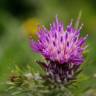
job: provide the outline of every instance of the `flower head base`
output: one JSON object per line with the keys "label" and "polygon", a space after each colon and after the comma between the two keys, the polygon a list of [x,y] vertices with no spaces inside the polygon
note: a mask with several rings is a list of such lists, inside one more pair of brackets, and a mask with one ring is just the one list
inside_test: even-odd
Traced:
{"label": "flower head base", "polygon": [[[44,64],[46,65],[46,69],[49,74],[54,78],[61,77],[59,78],[61,81],[65,78],[69,79],[69,75],[67,74],[71,74],[70,78],[72,79],[72,77],[74,73],[77,69],[79,65],[83,63],[84,59],[83,56],[83,52],[86,48],[86,37],[82,38],[80,37],[80,33],[81,27],[78,29],[73,28],[72,26],[72,22],[68,25],[66,29],[64,29],[63,24],[63,23],[59,21],[57,17],[56,16],[56,21],[50,26],[50,30],[47,30],[45,27],[41,28],[39,32],[38,31],[38,35],[39,39],[38,42],[32,40],[31,45],[33,50],[43,55],[45,58],[49,63],[50,64]],[[57,77],[56,76],[57,74]]]}

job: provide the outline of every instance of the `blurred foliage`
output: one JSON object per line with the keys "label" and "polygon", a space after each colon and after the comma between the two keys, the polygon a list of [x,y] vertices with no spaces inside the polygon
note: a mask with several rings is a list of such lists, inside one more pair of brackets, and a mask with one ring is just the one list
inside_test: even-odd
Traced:
{"label": "blurred foliage", "polygon": [[[82,10],[81,24],[82,23],[84,23],[84,26],[81,33],[83,35],[87,34],[89,35],[88,40],[88,46],[89,44],[88,50],[88,54],[87,54],[83,69],[83,73],[87,76],[89,76],[89,79],[82,82],[78,82],[78,90],[77,87],[71,88],[71,89],[76,96],[80,94],[80,96],[83,96],[82,93],[89,94],[95,94],[94,91],[96,88],[96,77],[93,75],[96,74],[96,31],[96,11],[96,1],[94,0],[0,0],[0,95],[3,96],[8,96],[8,94],[3,92],[6,87],[4,83],[5,83],[7,79],[10,75],[11,70],[14,69],[14,66],[17,65],[22,69],[26,67],[27,65],[31,65],[34,69],[35,70],[40,69],[39,66],[34,64],[34,62],[37,58],[38,61],[42,57],[32,52],[31,48],[30,48],[28,39],[25,34],[26,34],[24,28],[22,28],[22,25],[25,24],[25,28],[27,28],[25,22],[26,24],[26,20],[30,20],[31,19],[33,23],[32,22],[32,29],[35,22],[36,25],[39,21],[40,24],[46,25],[49,29],[49,23],[53,21],[57,13],[58,15],[58,16],[61,20],[65,21],[64,22],[66,28],[67,23],[73,18],[73,23],[75,18],[76,19],[77,16],[79,11]],[[34,21],[34,18],[36,18],[36,21]],[[35,34],[35,31],[31,31],[34,32]],[[31,30],[36,30],[34,29],[33,29]],[[84,75],[83,78],[85,78]],[[88,96],[93,96],[91,95],[90,95]],[[30,25],[31,27],[31,22]]]}

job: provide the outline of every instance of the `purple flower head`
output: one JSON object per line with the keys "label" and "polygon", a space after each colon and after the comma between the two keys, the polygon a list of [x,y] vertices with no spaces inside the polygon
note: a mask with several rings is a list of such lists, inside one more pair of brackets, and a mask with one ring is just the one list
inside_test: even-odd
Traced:
{"label": "purple flower head", "polygon": [[68,25],[66,29],[64,29],[63,24],[62,22],[58,21],[58,19],[56,16],[56,21],[50,26],[50,30],[48,30],[44,27],[38,32],[38,36],[39,38],[38,42],[34,41],[31,42],[32,48],[35,51],[43,55],[46,59],[50,61],[57,62],[60,64],[62,64],[69,63],[78,65],[83,63],[84,59],[83,56],[83,52],[85,49],[86,48],[85,43],[86,37],[82,38],[80,36],[80,31],[81,27],[78,29],[73,28],[72,26],[72,22]]}
{"label": "purple flower head", "polygon": [[56,18],[55,23],[54,21],[52,25],[50,25],[50,30],[46,29],[45,27],[41,28],[39,32],[38,31],[38,36],[39,40],[37,42],[32,40],[31,41],[31,46],[34,51],[39,53],[43,55],[45,58],[47,62],[46,63],[42,62],[37,62],[43,66],[43,67],[47,72],[48,79],[49,78],[57,82],[60,82],[65,84],[71,80],[73,80],[78,72],[79,72],[79,68],[80,64],[82,64],[84,60],[83,53],[83,52],[86,48],[86,38],[88,37],[80,37],[80,31],[82,27],[82,25],[80,28],[76,29],[72,26],[72,22],[68,25],[66,29],[64,29],[63,23],[59,21],[57,17]]}

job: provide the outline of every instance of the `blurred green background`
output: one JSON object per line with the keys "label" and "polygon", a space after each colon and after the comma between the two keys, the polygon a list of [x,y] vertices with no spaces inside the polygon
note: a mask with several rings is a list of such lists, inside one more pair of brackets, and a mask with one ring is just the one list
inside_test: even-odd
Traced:
{"label": "blurred green background", "polygon": [[[80,90],[77,90],[73,89],[73,90],[76,94],[79,92],[85,92],[88,90],[95,90],[94,92],[96,92],[96,2],[95,0],[0,0],[0,93],[1,95],[0,96],[3,96],[2,93],[5,88],[6,88],[4,84],[8,78],[8,75],[9,77],[11,71],[14,69],[15,65],[21,66],[19,67],[21,68],[26,67],[28,64],[35,68],[38,68],[36,67],[37,65],[33,62],[37,59],[41,59],[41,57],[35,53],[33,53],[29,45],[28,36],[30,33],[34,39],[36,35],[36,32],[35,34],[36,29],[34,29],[36,24],[42,24],[49,28],[49,24],[55,19],[56,14],[57,14],[60,20],[64,21],[65,28],[71,19],[73,19],[74,24],[76,20],[79,12],[81,9],[82,13],[82,16],[80,22],[84,24],[84,26],[81,32],[82,37],[83,36],[86,34],[90,35],[89,36],[87,42],[89,47],[88,48],[86,58],[83,69],[84,74],[88,75],[90,78],[84,82],[80,83],[79,84],[78,86]],[[89,95],[92,96],[96,96],[96,94],[94,95]],[[32,32],[31,30],[32,28]]]}

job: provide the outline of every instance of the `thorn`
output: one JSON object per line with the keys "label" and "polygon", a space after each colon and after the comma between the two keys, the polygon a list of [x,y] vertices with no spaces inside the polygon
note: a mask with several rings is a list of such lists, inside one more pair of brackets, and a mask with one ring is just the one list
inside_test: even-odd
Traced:
{"label": "thorn", "polygon": [[77,18],[75,25],[75,29],[78,29],[78,27],[80,23],[80,19],[82,15],[82,11],[80,9],[80,11]]}

